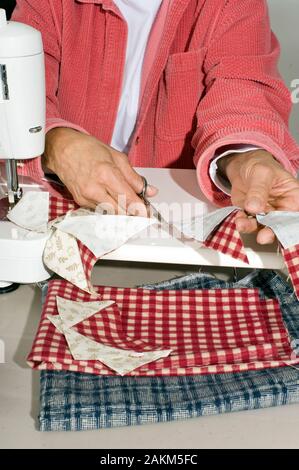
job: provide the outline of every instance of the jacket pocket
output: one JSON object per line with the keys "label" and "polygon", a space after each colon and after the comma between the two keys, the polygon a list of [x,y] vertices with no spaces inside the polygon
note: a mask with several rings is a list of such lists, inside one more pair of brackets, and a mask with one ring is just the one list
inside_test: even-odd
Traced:
{"label": "jacket pocket", "polygon": [[165,140],[180,140],[185,137],[192,129],[196,127],[196,110],[204,89],[204,74],[203,69],[204,49],[170,55],[162,77],[160,81],[159,86],[157,109],[155,125],[156,129],[156,135]]}

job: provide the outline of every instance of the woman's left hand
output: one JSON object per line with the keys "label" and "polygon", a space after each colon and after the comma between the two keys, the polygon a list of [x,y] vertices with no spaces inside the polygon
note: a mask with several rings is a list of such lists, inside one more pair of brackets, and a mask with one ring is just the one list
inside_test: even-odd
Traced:
{"label": "woman's left hand", "polygon": [[299,211],[299,181],[283,168],[279,162],[269,153],[263,150],[256,150],[245,154],[236,154],[230,155],[219,162],[221,171],[226,174],[232,186],[231,198],[233,205],[239,206],[243,208],[245,212],[239,212],[237,220],[237,229],[242,233],[250,233],[258,230],[257,239],[258,243],[263,244],[271,244],[275,239],[274,233],[268,228],[259,228],[255,218],[250,217],[250,215],[276,210],[287,211]]}

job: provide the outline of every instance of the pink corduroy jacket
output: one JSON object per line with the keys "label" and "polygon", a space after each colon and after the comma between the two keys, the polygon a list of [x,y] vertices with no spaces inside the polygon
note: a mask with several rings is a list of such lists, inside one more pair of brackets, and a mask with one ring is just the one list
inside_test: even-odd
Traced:
{"label": "pink corduroy jacket", "polygon": [[[279,45],[270,28],[266,0],[172,0],[165,21],[160,21],[164,31],[159,30],[159,20],[155,27],[158,46],[151,42],[151,47],[156,51],[143,90],[137,122],[128,158],[134,167],[152,167],[197,168],[198,181],[205,195],[216,204],[225,205],[231,201],[216,187],[209,177],[209,165],[217,149],[227,145],[244,143],[257,145],[269,151],[294,175],[299,167],[299,148],[289,132],[288,123],[291,106],[290,93],[283,83],[277,69]],[[58,126],[71,127],[93,135],[107,144],[111,142],[121,91],[126,49],[127,26],[113,0],[19,0],[12,19],[32,25],[42,32],[46,57],[47,103],[47,130]],[[43,175],[39,158],[26,162],[26,172],[39,181]]]}

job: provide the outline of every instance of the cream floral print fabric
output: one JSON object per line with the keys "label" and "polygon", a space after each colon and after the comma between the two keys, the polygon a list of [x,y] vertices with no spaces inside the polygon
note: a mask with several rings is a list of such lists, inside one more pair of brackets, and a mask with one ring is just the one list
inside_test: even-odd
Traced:
{"label": "cream floral print fabric", "polygon": [[49,209],[49,192],[41,192],[33,191],[31,192],[26,192],[16,206],[8,213],[7,218],[12,222],[21,227],[29,230],[43,233],[47,232],[48,227]]}

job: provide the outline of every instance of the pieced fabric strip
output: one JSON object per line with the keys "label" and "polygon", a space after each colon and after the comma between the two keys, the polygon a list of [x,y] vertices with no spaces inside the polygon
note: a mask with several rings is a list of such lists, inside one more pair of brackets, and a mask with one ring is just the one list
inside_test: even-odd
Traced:
{"label": "pieced fabric strip", "polygon": [[[91,275],[94,264],[105,254],[116,249],[157,221],[153,218],[102,215],[90,210],[79,208],[74,201],[67,199],[60,199],[45,192],[27,192],[16,206],[9,212],[8,217],[12,222],[26,229],[38,232],[51,232],[44,251],[44,261],[48,268],[76,286],[90,293],[94,292],[91,280]],[[235,206],[230,206],[178,223],[174,223],[182,235],[182,243],[185,237],[193,239],[206,247],[228,255],[245,263],[249,264],[242,238],[236,228],[236,219],[239,208]],[[272,229],[279,242],[279,247],[286,264],[297,298],[299,298],[299,212],[274,211],[267,214],[260,214],[255,217],[259,223]]]}

